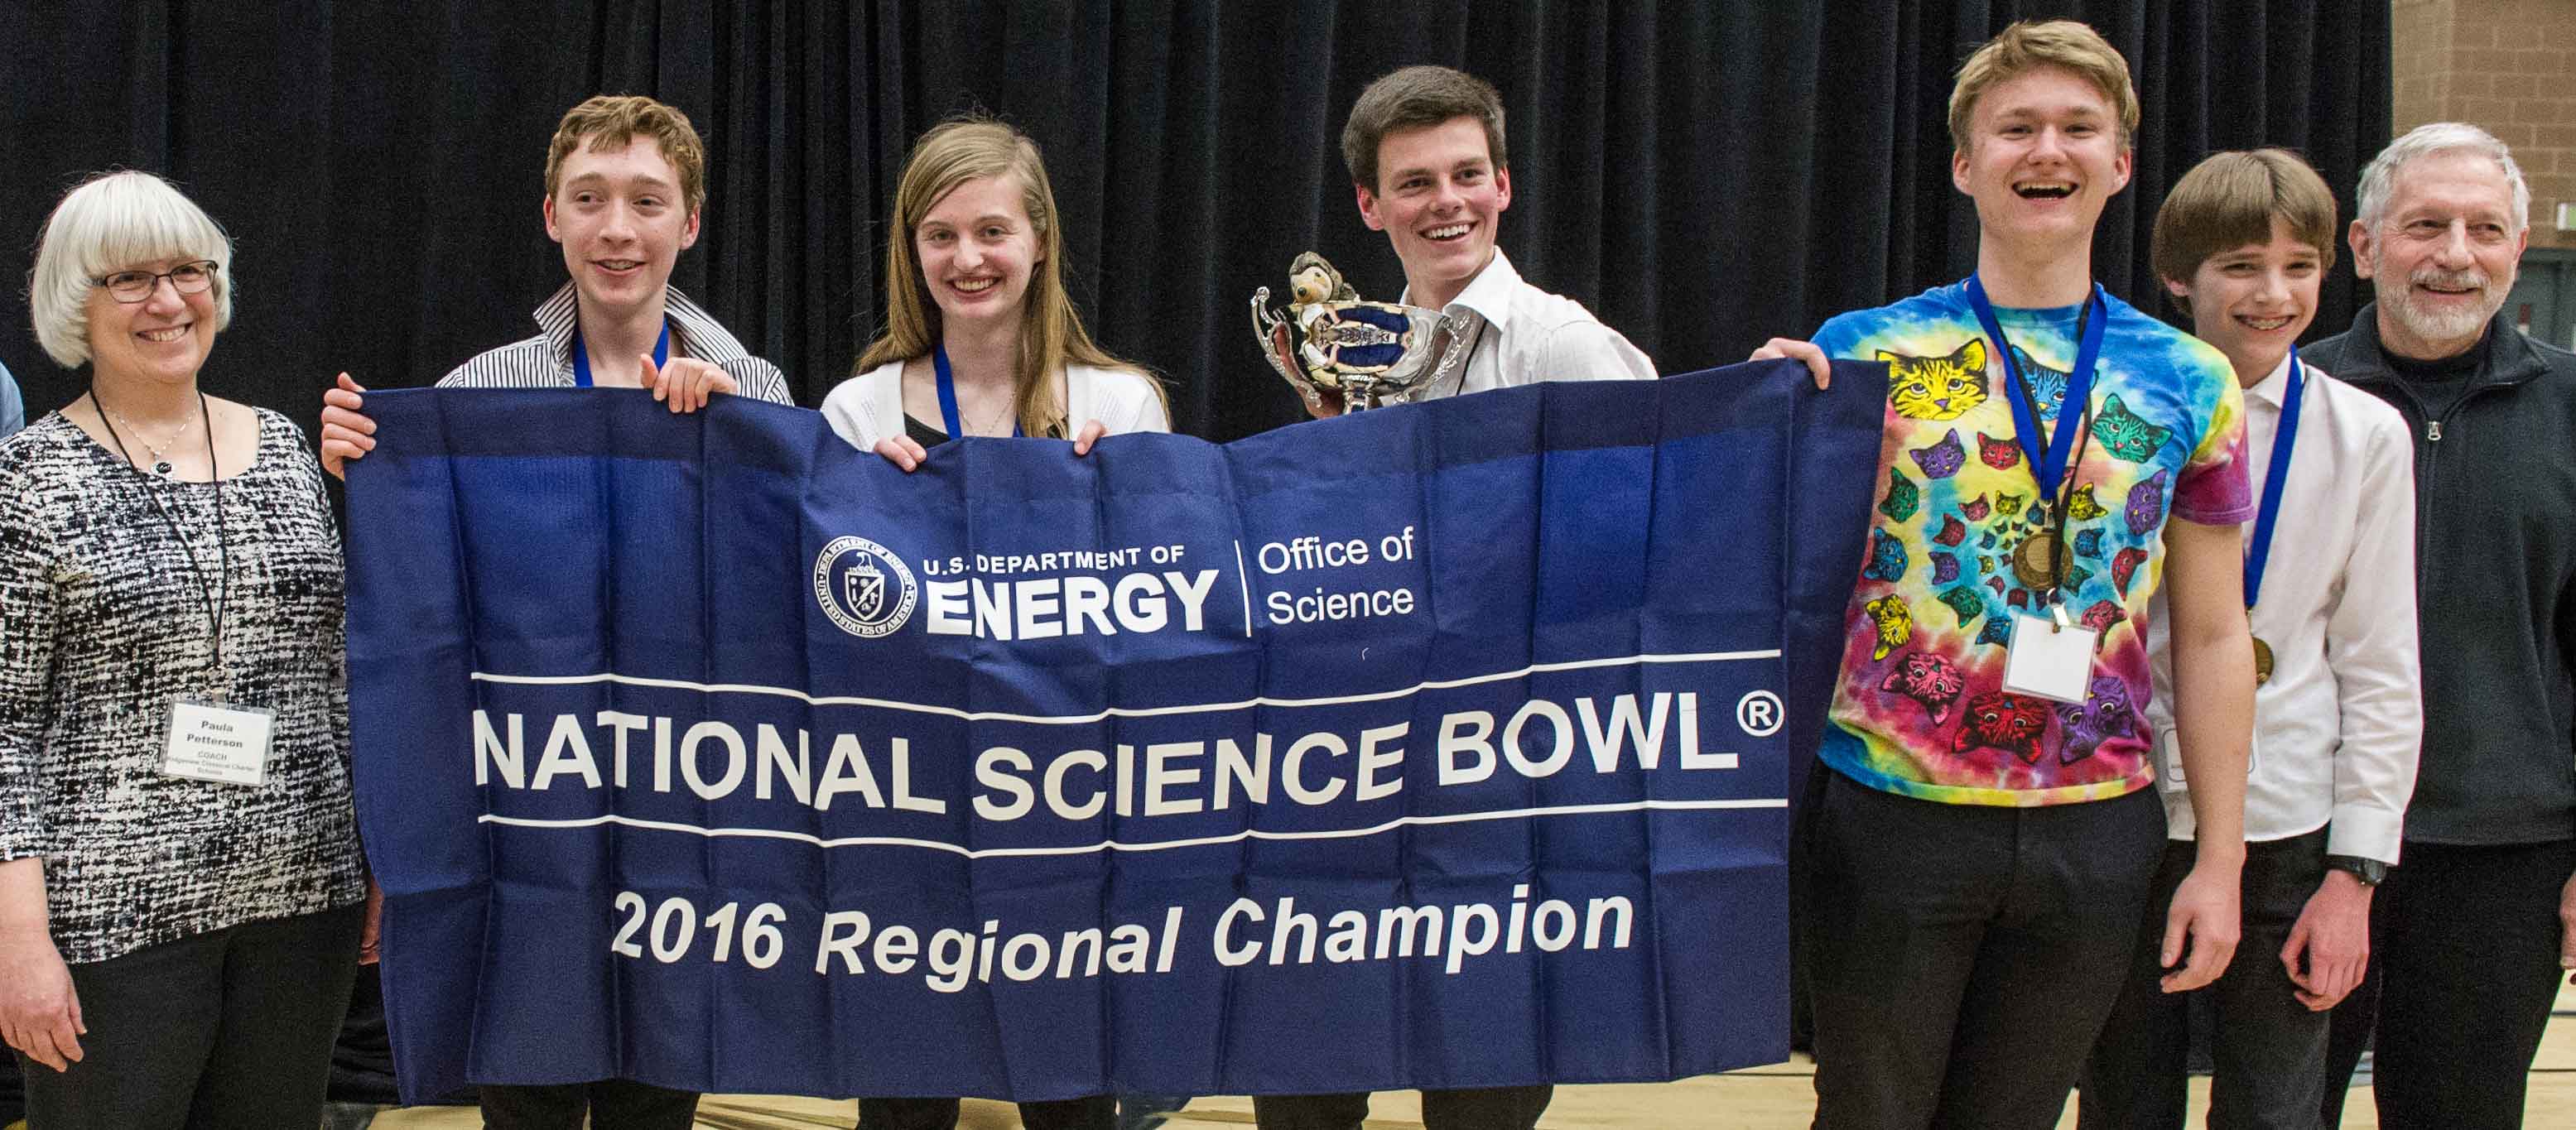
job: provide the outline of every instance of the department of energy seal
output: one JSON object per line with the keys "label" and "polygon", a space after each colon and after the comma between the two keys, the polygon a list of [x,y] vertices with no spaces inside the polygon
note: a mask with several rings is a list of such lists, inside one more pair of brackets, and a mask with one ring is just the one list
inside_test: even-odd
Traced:
{"label": "department of energy seal", "polygon": [[823,612],[842,630],[863,638],[876,638],[892,633],[906,622],[916,606],[917,587],[913,574],[899,557],[871,540],[845,535],[829,542],[818,555],[813,573],[814,594]]}

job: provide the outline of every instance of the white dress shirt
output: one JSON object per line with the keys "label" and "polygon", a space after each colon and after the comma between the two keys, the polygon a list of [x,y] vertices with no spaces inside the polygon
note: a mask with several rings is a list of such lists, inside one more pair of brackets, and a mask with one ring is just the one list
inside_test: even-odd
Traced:
{"label": "white dress shirt", "polygon": [[[2415,589],[2413,449],[2405,421],[2390,404],[2303,365],[2308,378],[2297,438],[2257,604],[2250,612],[2252,630],[2272,648],[2276,669],[2255,696],[2255,756],[2244,809],[2247,840],[2266,841],[2300,835],[2330,824],[2327,852],[2398,863],[2404,812],[2415,783],[2422,730]],[[2154,632],[2149,643],[2156,687],[2150,708],[2171,838],[2190,839],[2194,821],[2174,752],[2171,656],[2165,632]],[[2291,377],[2288,358],[2245,394],[2249,467],[2255,495],[2262,492]],[[2166,624],[2166,596],[2155,596],[2151,622]],[[2256,525],[2241,527],[2249,550]]]}
{"label": "white dress shirt", "polygon": [[1420,400],[1556,380],[1617,379],[1653,379],[1658,376],[1650,359],[1620,334],[1603,324],[1579,303],[1526,284],[1498,247],[1491,261],[1443,311],[1469,321],[1470,353],[1462,373],[1440,379],[1420,395]]}

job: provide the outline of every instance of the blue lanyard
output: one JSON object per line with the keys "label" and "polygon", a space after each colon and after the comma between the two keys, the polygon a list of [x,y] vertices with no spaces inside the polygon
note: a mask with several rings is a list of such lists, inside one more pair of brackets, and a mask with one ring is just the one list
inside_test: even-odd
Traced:
{"label": "blue lanyard", "polygon": [[[2015,422],[2017,440],[2042,497],[2053,509],[2059,505],[2059,489],[2067,470],[2069,456],[2090,405],[2089,395],[2102,343],[2107,313],[2102,287],[2094,283],[2088,302],[2076,360],[2067,382],[2054,434],[2046,437],[2044,450],[2034,395],[2025,383],[2012,356],[2012,350],[1979,279],[1972,274],[1967,284],[1967,297],[2002,363],[2011,387],[2007,391]],[[2064,426],[2070,406],[2075,411],[2079,425],[2072,428]]]}
{"label": "blue lanyard", "polygon": [[2306,378],[2293,345],[2289,355],[2288,389],[2268,462],[2266,480],[2244,570],[2243,584],[2246,606],[2250,611],[2256,604],[2278,519],[2280,506],[2302,410]]}
{"label": "blue lanyard", "polygon": [[[952,439],[963,438],[964,430],[954,388],[953,371],[943,343],[935,343],[933,357],[936,389],[947,434]],[[1013,438],[1023,438],[1023,433],[1019,423],[1015,418],[1012,433]]]}
{"label": "blue lanyard", "polygon": [[[583,340],[576,325],[572,345],[572,358],[576,387],[588,388],[593,386],[591,367]],[[657,367],[667,365],[669,357],[670,327],[666,318],[654,351],[654,362]]]}

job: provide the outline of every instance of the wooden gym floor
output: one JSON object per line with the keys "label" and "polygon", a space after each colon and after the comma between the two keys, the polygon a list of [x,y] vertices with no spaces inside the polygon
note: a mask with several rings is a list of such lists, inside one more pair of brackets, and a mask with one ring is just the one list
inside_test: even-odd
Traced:
{"label": "wooden gym floor", "polygon": [[[1810,1125],[1813,1109],[1811,1063],[1802,1059],[1774,1066],[1662,1084],[1559,1087],[1541,1126],[1550,1130],[1665,1130],[1688,1127],[1716,1130],[1802,1130]],[[2576,1126],[2576,988],[2564,987],[2531,1076],[2527,1120],[2530,1126]],[[699,1126],[716,1130],[818,1130],[854,1126],[853,1103],[777,1096],[708,1096],[700,1105]],[[1250,1101],[1240,1096],[1199,1098],[1167,1124],[1168,1130],[1213,1130],[1251,1126]],[[385,1112],[372,1124],[379,1130],[468,1130],[481,1124],[471,1108],[417,1108]],[[1411,1092],[1378,1095],[1367,1127],[1371,1130],[1420,1130],[1419,1109]],[[959,1130],[1015,1130],[1020,1124],[1009,1104],[967,1100]],[[2346,1130],[2378,1126],[2366,1086],[2354,1089],[2343,1125]],[[2206,1109],[2207,1079],[2192,1080],[2195,1126]],[[2074,1126],[2071,1102],[2063,1127]]]}

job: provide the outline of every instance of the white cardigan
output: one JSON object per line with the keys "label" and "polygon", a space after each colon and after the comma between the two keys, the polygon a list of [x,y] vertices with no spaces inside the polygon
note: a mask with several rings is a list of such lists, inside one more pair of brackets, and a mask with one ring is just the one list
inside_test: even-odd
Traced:
{"label": "white cardigan", "polygon": [[[1166,432],[1171,431],[1163,400],[1145,377],[1131,371],[1076,365],[1067,366],[1067,432],[1078,432],[1086,421],[1099,420],[1111,435],[1139,431]],[[879,439],[905,434],[901,375],[904,361],[892,361],[840,383],[826,396],[821,409],[834,432],[859,450],[873,450]]]}

